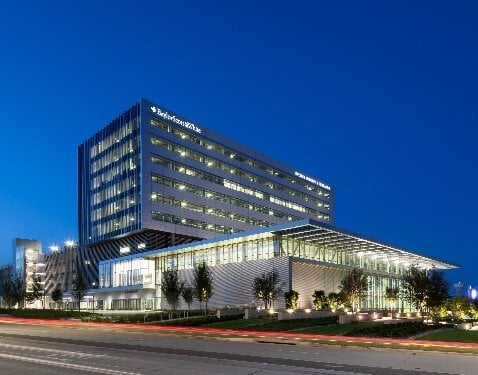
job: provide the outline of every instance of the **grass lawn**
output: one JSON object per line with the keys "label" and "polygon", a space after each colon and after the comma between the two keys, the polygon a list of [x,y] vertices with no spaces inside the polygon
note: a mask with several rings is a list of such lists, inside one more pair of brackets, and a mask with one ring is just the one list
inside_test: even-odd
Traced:
{"label": "grass lawn", "polygon": [[355,323],[340,325],[336,323],[336,318],[307,319],[297,320],[286,320],[280,321],[268,318],[245,320],[244,319],[225,322],[218,322],[206,325],[210,327],[226,329],[283,332],[293,332],[315,334],[372,337],[407,338],[436,328],[413,322],[397,324],[389,324],[385,325],[371,322]]}
{"label": "grass lawn", "polygon": [[455,329],[448,329],[440,331],[435,332],[420,337],[416,339],[419,340],[442,341],[458,342],[471,343],[478,343],[478,331],[471,331]]}
{"label": "grass lawn", "polygon": [[[305,329],[300,331],[302,333],[320,334],[327,335],[344,335],[348,333],[353,331],[359,327],[358,324],[345,324],[341,325],[337,324],[332,324],[330,325],[313,327]],[[368,323],[370,324],[362,323],[361,322],[361,326],[367,325],[368,326],[375,326],[378,324]]]}
{"label": "grass lawn", "polygon": [[279,321],[276,319],[267,318],[251,319],[247,320],[243,319],[231,321],[208,324],[207,326],[210,327],[226,329],[237,329],[263,331],[272,331],[281,332],[292,331],[309,332],[309,330],[318,326],[323,326],[332,324],[336,325],[337,319],[335,316],[330,318],[310,319],[286,320]]}
{"label": "grass lawn", "polygon": [[246,329],[255,330],[259,326],[263,325],[267,325],[273,321],[272,319],[264,318],[258,318],[256,319],[242,319],[229,321],[212,323],[207,325],[208,327],[224,329],[243,329],[248,330]]}

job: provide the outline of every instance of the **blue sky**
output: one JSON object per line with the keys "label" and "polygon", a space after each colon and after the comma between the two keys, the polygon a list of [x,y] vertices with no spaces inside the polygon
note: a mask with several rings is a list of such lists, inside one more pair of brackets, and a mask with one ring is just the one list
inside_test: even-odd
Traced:
{"label": "blue sky", "polygon": [[76,146],[142,97],[163,105],[180,114],[335,186],[335,222],[337,226],[462,265],[460,270],[448,273],[450,280],[476,285],[476,216],[478,209],[477,139],[478,35],[477,25],[478,7],[476,2],[429,1],[417,2],[270,2],[126,1],[104,2],[19,1],[0,4],[0,92],[2,176],[0,183],[0,264],[11,261],[11,242],[14,237],[38,238],[47,246],[77,237]]}

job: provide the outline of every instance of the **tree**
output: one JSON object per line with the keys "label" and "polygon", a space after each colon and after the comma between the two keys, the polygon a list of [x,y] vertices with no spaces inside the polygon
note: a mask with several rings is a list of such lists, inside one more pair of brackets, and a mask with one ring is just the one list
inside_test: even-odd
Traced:
{"label": "tree", "polygon": [[327,297],[327,303],[329,307],[330,308],[334,311],[340,309],[338,308],[343,308],[343,299],[341,294],[339,293],[331,292]]}
{"label": "tree", "polygon": [[202,302],[205,302],[205,314],[207,311],[207,304],[211,297],[213,293],[213,280],[212,273],[207,264],[203,261],[196,266],[193,271],[193,284],[194,294],[202,306]]}
{"label": "tree", "polygon": [[402,297],[412,305],[419,310],[421,315],[422,315],[425,310],[429,314],[430,309],[436,309],[447,300],[449,296],[448,291],[448,283],[444,278],[443,273],[435,270],[428,272],[424,269],[419,269],[415,267],[411,267],[402,278]]}
{"label": "tree", "polygon": [[385,299],[387,300],[391,310],[393,310],[396,306],[400,293],[399,288],[390,287],[386,287],[385,295]]}
{"label": "tree", "polygon": [[254,297],[258,299],[263,301],[265,309],[272,307],[273,301],[279,296],[282,291],[282,287],[280,284],[280,280],[278,272],[275,268],[270,272],[266,273],[262,273],[261,276],[256,277],[253,281],[252,290]]}
{"label": "tree", "polygon": [[14,293],[13,276],[9,276],[2,279],[2,294],[3,300],[6,304],[9,309],[13,306],[14,306],[16,302],[14,302]]}
{"label": "tree", "polygon": [[44,308],[44,285],[40,276],[34,276],[32,281],[31,290],[30,292],[26,293],[25,298],[28,303],[32,304],[36,301],[39,300],[42,305],[43,310]]}
{"label": "tree", "polygon": [[60,287],[58,286],[56,286],[54,290],[53,290],[51,294],[51,298],[58,306],[59,301],[62,301],[63,297],[63,293]]}
{"label": "tree", "polygon": [[285,302],[286,306],[286,309],[297,309],[298,305],[298,302],[299,294],[297,291],[291,290],[288,292],[284,293]]}
{"label": "tree", "polygon": [[180,300],[181,292],[183,287],[183,283],[179,279],[177,270],[168,270],[163,272],[162,276],[162,280],[161,287],[162,294],[166,299],[172,310],[176,310]]}
{"label": "tree", "polygon": [[411,267],[403,276],[402,281],[401,295],[403,299],[420,311],[421,314],[425,308],[427,295],[428,283],[428,278],[426,270],[421,270],[415,267]]}
{"label": "tree", "polygon": [[3,298],[9,309],[16,305],[21,305],[25,298],[25,294],[24,281],[22,276],[18,274],[12,274],[2,279],[2,286]]}
{"label": "tree", "polygon": [[311,296],[315,299],[313,299],[313,303],[316,309],[317,310],[321,310],[327,307],[327,298],[324,291],[322,290],[315,290],[313,295]]}
{"label": "tree", "polygon": [[351,305],[353,311],[357,311],[360,305],[361,300],[365,295],[368,289],[367,276],[363,272],[363,271],[357,268],[354,268],[348,272],[342,280],[339,287],[342,295],[345,301]]}
{"label": "tree", "polygon": [[71,285],[71,289],[72,289],[71,293],[74,298],[78,303],[78,310],[80,313],[81,309],[81,301],[87,294],[87,292],[88,288],[85,280],[81,272],[79,272],[73,280]]}
{"label": "tree", "polygon": [[467,317],[471,317],[473,310],[471,300],[467,297],[462,296],[458,296],[451,299],[450,304],[450,309],[454,321],[459,322],[463,321]]}
{"label": "tree", "polygon": [[431,310],[435,310],[438,309],[446,303],[449,297],[449,285],[444,276],[443,272],[432,269],[428,274],[428,282],[429,282],[426,302],[427,312],[429,314]]}
{"label": "tree", "polygon": [[191,309],[191,305],[193,301],[194,297],[194,290],[192,286],[186,285],[187,286],[183,286],[181,293],[182,297],[187,305],[189,310]]}

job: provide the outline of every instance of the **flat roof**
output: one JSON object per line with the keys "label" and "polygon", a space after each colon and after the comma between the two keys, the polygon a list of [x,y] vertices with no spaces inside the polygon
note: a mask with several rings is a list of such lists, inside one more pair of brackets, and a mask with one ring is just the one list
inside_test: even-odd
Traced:
{"label": "flat roof", "polygon": [[136,257],[155,258],[171,252],[197,249],[198,250],[208,248],[215,245],[226,244],[250,237],[251,239],[265,237],[276,234],[282,237],[305,241],[328,248],[360,256],[370,257],[374,259],[385,259],[389,261],[395,261],[405,264],[441,269],[450,269],[457,268],[457,265],[426,256],[417,252],[404,249],[351,232],[311,219],[306,219],[298,221],[290,222],[274,226],[198,241],[187,244],[149,251],[144,253],[132,255],[128,257]]}

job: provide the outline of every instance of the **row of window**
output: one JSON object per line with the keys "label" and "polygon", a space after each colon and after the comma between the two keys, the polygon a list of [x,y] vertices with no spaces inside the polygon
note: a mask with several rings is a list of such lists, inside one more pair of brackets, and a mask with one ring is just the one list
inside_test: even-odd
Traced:
{"label": "row of window", "polygon": [[[173,197],[165,195],[156,192],[152,192],[152,201],[161,203],[177,207],[181,207],[183,209],[196,212],[203,213],[207,215],[220,217],[225,218],[232,220],[246,223],[251,224],[256,226],[265,227],[273,225],[274,223],[241,215],[223,210],[209,207],[204,205],[197,204],[184,200],[177,199]],[[207,228],[211,227],[212,229],[213,224],[208,224]]]}
{"label": "row of window", "polygon": [[156,119],[151,119],[151,125],[158,127],[168,132],[172,133],[181,137],[181,139],[186,139],[202,146],[209,150],[214,150],[230,158],[234,158],[255,168],[260,169],[278,177],[286,180],[292,183],[296,183],[304,187],[309,190],[314,191],[320,195],[329,196],[328,189],[322,189],[318,186],[309,184],[304,181],[292,177],[271,167],[253,160],[243,155],[239,154],[216,143],[204,139],[198,136],[190,134]]}
{"label": "row of window", "polygon": [[130,139],[124,142],[116,144],[112,147],[103,155],[96,160],[91,162],[91,169],[92,173],[94,173],[126,156],[134,152],[137,147],[137,140]]}
{"label": "row of window", "polygon": [[212,158],[177,145],[171,143],[163,139],[153,136],[151,138],[152,144],[177,153],[182,157],[189,157],[204,164],[208,167],[214,167],[244,178],[252,182],[260,184],[270,189],[278,190],[295,197],[312,202],[319,207],[329,208],[330,204],[326,202],[295,190],[291,189],[286,186],[275,183],[271,181],[237,168],[229,164],[223,162],[217,159]]}
{"label": "row of window", "polygon": [[[241,207],[258,212],[274,216],[279,218],[291,220],[297,220],[302,219],[296,216],[287,214],[283,212],[275,210],[271,210],[270,208],[239,199],[223,194],[207,189],[196,186],[155,174],[151,175],[152,182],[157,183],[201,196],[206,197],[209,199],[226,203],[239,207]],[[231,188],[225,184],[232,184],[229,182],[224,180],[224,186]]]}
{"label": "row of window", "polygon": [[116,179],[122,179],[132,175],[135,176],[138,174],[136,167],[139,163],[138,156],[136,155],[130,155],[127,157],[123,158],[120,162],[109,165],[109,167],[102,170],[101,173],[97,173],[96,176],[91,179],[91,189],[95,189],[100,187],[105,184]]}
{"label": "row of window", "polygon": [[173,224],[181,225],[217,233],[222,234],[228,234],[240,232],[240,230],[231,228],[226,226],[208,223],[202,221],[185,218],[173,215],[166,214],[158,211],[152,211],[152,219],[155,220]]}
{"label": "row of window", "polygon": [[[289,206],[286,202],[270,195],[254,189],[248,188],[235,182],[226,180],[221,177],[198,170],[194,168],[184,166],[184,165],[173,162],[159,156],[153,155],[151,158],[152,163],[161,165],[166,168],[170,169],[214,183],[239,192],[254,196],[261,199],[267,198],[274,203]],[[325,220],[330,220],[330,216],[319,211],[299,205],[290,203],[289,207],[312,215]],[[275,202],[270,198],[275,198]]]}
{"label": "row of window", "polygon": [[166,270],[177,270],[190,269],[203,262],[212,267],[223,264],[236,263],[253,260],[264,259],[269,259],[279,256],[279,243],[271,238],[263,238],[265,239],[245,240],[239,243],[234,243],[223,245],[217,245],[204,249],[195,249],[179,252],[172,252],[156,258],[155,268],[157,272],[163,272]]}
{"label": "row of window", "polygon": [[134,128],[139,126],[139,119],[134,119],[118,129],[90,148],[90,159],[95,157],[102,152],[106,150],[112,146],[118,143],[124,138],[132,134]]}
{"label": "row of window", "polygon": [[110,199],[117,196],[117,201],[119,195],[130,191],[130,189],[134,189],[137,185],[136,184],[135,179],[131,178],[129,179],[122,180],[104,189],[97,192],[97,193],[93,194],[93,198],[92,203],[93,205],[97,205],[102,203],[106,200]]}
{"label": "row of window", "polygon": [[[90,173],[92,177],[93,176],[98,173],[99,174],[103,174],[108,171],[114,171],[118,165],[122,167],[117,172],[122,172],[126,170],[134,170],[138,164],[138,158],[137,154],[133,151],[118,158],[113,158],[101,159],[91,164],[91,169]],[[110,177],[110,179],[114,177],[114,175]]]}
{"label": "row of window", "polygon": [[136,218],[130,214],[126,214],[116,217],[111,217],[108,219],[103,219],[98,223],[94,223],[93,227],[94,231],[93,236],[96,237],[103,236],[109,234],[117,234],[126,233],[130,231],[135,229],[137,226],[136,222],[137,222]]}
{"label": "row of window", "polygon": [[101,219],[111,215],[119,213],[124,210],[135,206],[136,198],[135,200],[134,195],[130,195],[132,196],[127,196],[105,205],[102,205],[93,211],[91,219],[93,222]]}

